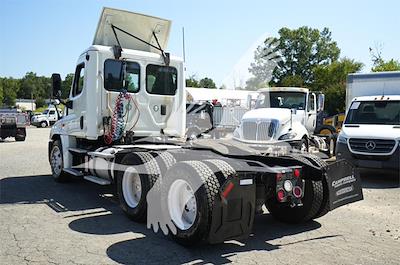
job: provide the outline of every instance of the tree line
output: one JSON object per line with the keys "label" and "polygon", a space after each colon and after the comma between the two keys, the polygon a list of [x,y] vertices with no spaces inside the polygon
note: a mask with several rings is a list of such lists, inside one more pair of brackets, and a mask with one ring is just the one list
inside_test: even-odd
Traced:
{"label": "tree line", "polygon": [[[364,65],[350,58],[340,57],[340,49],[332,37],[331,31],[327,28],[320,30],[304,26],[296,29],[283,28],[278,31],[279,37],[269,37],[255,50],[254,59],[249,68],[252,77],[247,80],[245,87],[238,87],[234,89],[256,90],[263,87],[272,86],[293,86],[309,88],[314,91],[322,91],[326,96],[326,111],[331,115],[344,111],[346,79],[348,74],[361,71]],[[51,98],[51,77],[39,76],[33,72],[28,72],[23,78],[12,78],[0,77],[0,105],[7,106],[14,106],[16,98],[35,99],[37,107],[45,106],[45,99]],[[382,47],[375,47],[374,49],[370,48],[371,59],[373,64],[371,71],[375,72],[384,71],[400,71],[400,61],[393,59],[385,60],[382,56]],[[193,75],[186,78],[186,87],[216,88],[215,82],[210,78],[206,77],[198,79]],[[74,74],[70,73],[62,81],[62,98],[68,97]]]}
{"label": "tree line", "polygon": [[[332,33],[328,28],[324,28],[322,31],[305,26],[297,29],[292,29],[284,28],[280,29],[278,38],[267,38],[262,45],[257,48],[254,55],[254,61],[250,66],[249,71],[253,76],[247,80],[246,85],[243,89],[254,90],[262,87],[273,86],[305,87],[315,91],[322,91],[326,96],[326,112],[330,115],[343,112],[345,107],[345,94],[347,74],[360,72],[365,65],[350,58],[340,57],[340,50],[336,42],[332,38]],[[394,59],[384,60],[382,56],[382,47],[377,46],[375,49],[369,48],[370,53],[373,66],[371,72],[392,71],[400,71],[400,62]]]}
{"label": "tree line", "polygon": [[[28,72],[21,78],[4,77],[0,77],[0,106],[5,106],[9,107],[14,106],[17,98],[26,99],[34,99],[37,107],[41,107],[45,106],[45,100],[51,98],[52,90],[52,84],[51,77],[39,76],[33,72]],[[68,74],[62,82],[62,97],[66,98],[68,97],[74,74]]]}

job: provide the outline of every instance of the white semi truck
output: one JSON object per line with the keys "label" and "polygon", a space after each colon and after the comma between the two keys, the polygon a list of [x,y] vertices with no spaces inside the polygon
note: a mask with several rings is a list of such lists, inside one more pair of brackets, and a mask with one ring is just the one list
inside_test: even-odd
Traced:
{"label": "white semi truck", "polygon": [[[132,219],[139,222],[147,220],[147,225],[156,231],[160,228],[166,235],[170,231],[176,241],[182,244],[192,244],[202,242],[217,243],[229,239],[246,238],[251,231],[256,209],[265,204],[273,216],[285,222],[296,223],[305,222],[319,217],[339,206],[363,199],[359,180],[347,162],[343,161],[328,165],[317,157],[290,153],[279,157],[270,156],[259,150],[233,140],[209,140],[185,141],[186,100],[184,90],[185,78],[183,60],[165,52],[171,22],[164,19],[113,9],[105,8],[102,13],[92,45],[79,56],[69,99],[64,102],[66,115],[52,126],[49,143],[49,159],[54,179],[58,182],[66,181],[72,177],[80,177],[101,185],[115,185],[121,208]],[[53,74],[53,94],[57,99],[60,95],[61,78],[59,74]]]}
{"label": "white semi truck", "polygon": [[255,109],[246,112],[242,118],[240,126],[234,131],[234,139],[250,144],[264,144],[277,145],[287,143],[289,148],[296,148],[304,152],[310,151],[310,146],[316,147],[318,151],[322,151],[330,155],[334,153],[333,144],[334,139],[315,134],[317,127],[317,115],[324,109],[324,95],[321,93],[314,93],[305,88],[293,87],[271,87],[258,90],[259,94],[256,102]]}
{"label": "white semi truck", "polygon": [[31,124],[37,127],[39,127],[44,128],[52,125],[62,117],[61,111],[59,110],[54,106],[50,106],[44,110],[42,114],[38,114],[33,116],[31,120]]}
{"label": "white semi truck", "polygon": [[350,74],[347,79],[346,100],[346,117],[341,131],[338,137],[336,152],[337,159],[345,159],[350,162],[356,167],[371,169],[383,169],[393,171],[398,174],[400,170],[400,72],[384,72],[380,73],[360,74]]}

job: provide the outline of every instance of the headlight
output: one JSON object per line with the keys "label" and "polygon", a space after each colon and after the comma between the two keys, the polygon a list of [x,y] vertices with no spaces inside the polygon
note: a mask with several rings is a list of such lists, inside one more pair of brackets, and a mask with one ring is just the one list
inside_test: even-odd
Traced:
{"label": "headlight", "polygon": [[338,143],[347,144],[347,142],[348,138],[341,134],[340,133],[337,139],[337,141]]}
{"label": "headlight", "polygon": [[283,135],[278,138],[278,140],[289,140],[294,138],[298,135],[294,132],[290,132],[288,133]]}

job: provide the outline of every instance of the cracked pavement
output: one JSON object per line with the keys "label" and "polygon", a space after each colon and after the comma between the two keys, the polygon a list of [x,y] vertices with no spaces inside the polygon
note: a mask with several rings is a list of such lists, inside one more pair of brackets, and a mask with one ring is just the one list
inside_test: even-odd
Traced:
{"label": "cracked pavement", "polygon": [[81,180],[76,180],[66,184],[55,183],[50,176],[50,168],[47,161],[47,141],[50,129],[28,128],[26,142],[16,142],[8,139],[0,144],[0,264],[178,264],[185,263],[194,264],[221,263],[254,264],[400,264],[400,192],[398,176],[393,176],[381,173],[362,173],[365,200],[342,207],[308,224],[294,226],[282,224],[272,219],[268,212],[255,218],[253,233],[249,239],[243,242],[229,241],[223,244],[190,248],[181,247],[161,233],[155,234],[143,224],[134,223],[127,218],[119,208],[111,188],[103,187]]}

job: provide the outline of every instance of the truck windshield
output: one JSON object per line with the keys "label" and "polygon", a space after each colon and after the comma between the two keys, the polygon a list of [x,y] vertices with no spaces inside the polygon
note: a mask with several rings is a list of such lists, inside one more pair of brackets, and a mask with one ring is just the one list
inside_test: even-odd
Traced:
{"label": "truck windshield", "polygon": [[43,111],[43,114],[47,115],[49,111],[48,109],[47,109]]}
{"label": "truck windshield", "polygon": [[351,105],[346,118],[345,124],[377,124],[396,125],[400,125],[400,101],[354,101]]}
{"label": "truck windshield", "polygon": [[306,93],[296,92],[283,92],[266,92],[262,93],[258,96],[256,104],[256,108],[284,108],[301,110],[305,110],[306,100]]}

